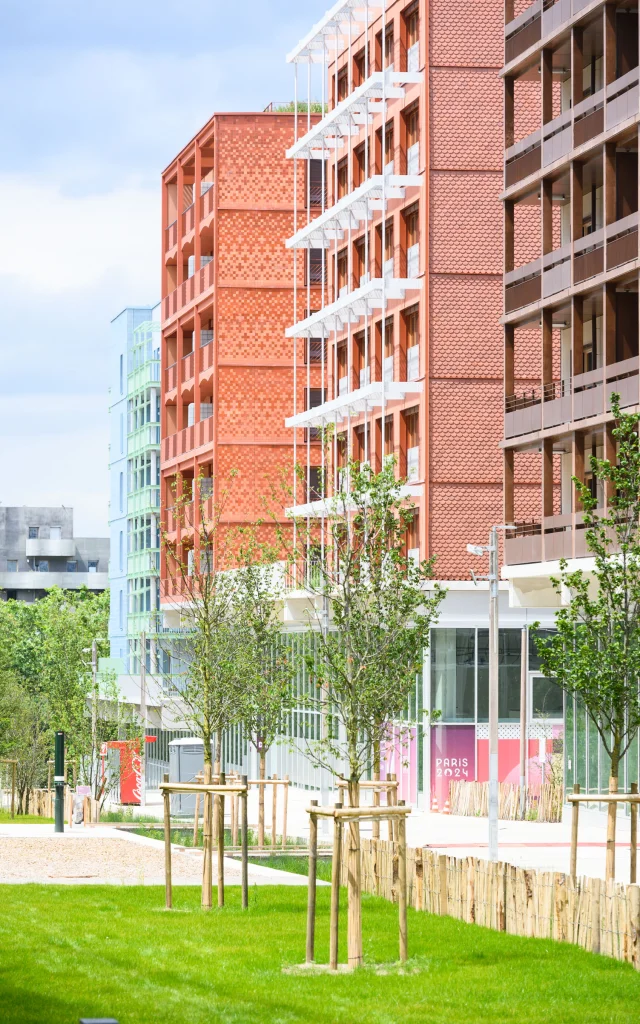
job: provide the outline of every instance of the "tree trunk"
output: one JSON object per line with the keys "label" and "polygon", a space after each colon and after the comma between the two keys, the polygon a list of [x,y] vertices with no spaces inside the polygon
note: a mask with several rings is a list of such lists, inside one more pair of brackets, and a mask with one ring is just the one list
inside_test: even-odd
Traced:
{"label": "tree trunk", "polygon": [[[361,966],[363,957],[362,948],[361,891],[360,825],[358,820],[351,820],[348,826],[349,841],[347,871],[348,897],[348,923],[347,934],[348,956],[348,965],[353,968]],[[351,778],[349,782],[349,806],[354,807],[359,807],[359,779]]]}
{"label": "tree trunk", "polygon": [[[221,767],[221,734],[219,730],[216,732],[215,753],[215,759],[213,769],[214,778],[219,782]],[[218,836],[219,812],[219,798],[216,794],[213,799],[213,820],[212,839],[213,843],[217,842]]]}
{"label": "tree trunk", "polygon": [[[203,872],[202,895],[202,906],[206,909],[211,909],[212,903],[212,849],[213,845],[212,828],[212,794],[208,791],[204,796],[203,831]],[[210,784],[212,776],[210,746],[209,744],[209,755],[204,766],[204,784]],[[206,746],[205,748],[205,759],[206,757]]]}
{"label": "tree trunk", "polygon": [[[265,786],[259,786],[259,803],[258,826],[258,845],[259,849],[264,849],[265,809]],[[260,751],[259,764],[259,779],[263,781],[266,777],[266,754],[263,749]]]}
{"label": "tree trunk", "polygon": [[[617,803],[612,802],[608,804],[607,813],[606,867],[605,876],[606,880],[615,879],[615,848],[617,813]],[[609,782],[609,793],[617,793],[620,755],[620,741],[616,740],[613,747],[611,759],[611,774]]]}

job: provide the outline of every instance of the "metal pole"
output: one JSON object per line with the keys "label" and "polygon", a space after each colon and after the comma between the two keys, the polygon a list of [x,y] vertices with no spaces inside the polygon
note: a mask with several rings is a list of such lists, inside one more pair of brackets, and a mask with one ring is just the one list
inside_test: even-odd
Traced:
{"label": "metal pole", "polygon": [[489,592],[490,598],[489,621],[489,860],[495,862],[498,858],[498,728],[499,704],[499,666],[498,555],[498,534],[496,526],[490,530],[489,557]]}
{"label": "metal pole", "polygon": [[[97,659],[97,642],[95,638],[92,642],[91,653],[92,687],[92,756],[93,768],[97,773],[97,762],[98,758],[97,747],[97,720],[98,706]],[[93,787],[96,792],[98,787]]]}
{"label": "metal pole", "polygon": [[54,829],[56,833],[64,833],[64,776],[65,754],[65,735],[63,731],[58,731],[55,735],[55,758],[54,773],[55,795],[55,824]]}
{"label": "metal pole", "polygon": [[528,667],[528,632],[527,627],[523,625],[522,630],[521,655],[520,734],[520,816],[521,820],[525,820],[526,808],[526,770],[528,738],[527,733],[527,689]]}

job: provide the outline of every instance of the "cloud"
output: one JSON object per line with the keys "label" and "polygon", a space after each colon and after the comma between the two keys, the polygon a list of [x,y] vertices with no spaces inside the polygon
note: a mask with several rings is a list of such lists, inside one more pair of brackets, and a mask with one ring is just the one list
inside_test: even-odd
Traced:
{"label": "cloud", "polygon": [[2,501],[3,505],[65,506],[74,508],[74,529],[78,536],[108,536],[108,415],[106,393],[80,395],[47,394],[35,396],[29,394],[4,396],[0,402],[0,474],[3,482]]}

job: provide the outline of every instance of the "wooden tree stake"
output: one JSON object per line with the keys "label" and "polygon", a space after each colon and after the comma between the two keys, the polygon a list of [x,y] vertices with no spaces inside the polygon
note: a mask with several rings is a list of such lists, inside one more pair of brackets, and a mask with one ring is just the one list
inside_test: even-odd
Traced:
{"label": "wooden tree stake", "polygon": [[[331,890],[330,933],[330,950],[329,965],[331,970],[337,970],[338,964],[339,916],[340,884],[341,876],[343,841],[343,825],[341,820],[336,818],[334,822],[334,829],[332,863]],[[342,803],[336,803],[336,808],[342,807]],[[349,906],[349,914],[351,915],[351,900]],[[349,923],[351,926],[351,916]]]}
{"label": "wooden tree stake", "polygon": [[[276,785],[271,786],[272,792],[272,827],[271,831],[272,837],[271,845],[274,850],[276,846],[277,812],[277,796],[278,786]],[[272,780],[277,780],[278,776],[274,773],[272,776]]]}
{"label": "wooden tree stake", "polygon": [[[317,856],[317,817],[313,812],[310,816],[309,844],[308,889],[307,924],[306,949],[306,963],[313,963],[315,955],[315,924],[316,902]],[[311,806],[317,806],[317,800],[311,800]]]}
{"label": "wooden tree stake", "polygon": [[[579,815],[579,801],[574,801],[572,809],[571,851],[570,860],[570,875],[575,881],[577,874],[577,855],[578,837]],[[576,783],[573,787],[574,794],[580,794],[580,785]]]}
{"label": "wooden tree stake", "polygon": [[[171,865],[171,843],[170,820],[170,794],[165,791],[163,795],[164,807],[164,827],[165,849],[165,904],[167,909],[171,909],[172,905],[172,888]],[[169,781],[169,774],[164,772],[163,779],[164,783]]]}
{"label": "wooden tree stake", "polygon": [[248,909],[248,776],[242,776],[242,783],[246,790],[241,795],[241,801],[242,819],[241,824],[242,860],[241,874],[242,890],[242,909]]}
{"label": "wooden tree stake", "polygon": [[200,799],[200,794],[198,793],[195,798],[194,826],[193,835],[193,843],[194,849],[198,844],[198,823],[199,819]]}
{"label": "wooden tree stake", "polygon": [[288,774],[284,776],[285,783],[283,787],[283,818],[282,841],[282,848],[286,850],[287,836],[288,799],[289,785],[289,776]]}
{"label": "wooden tree stake", "polygon": [[[637,842],[638,820],[638,804],[632,802],[630,809],[630,883],[635,884],[637,880]],[[632,783],[630,787],[631,793],[635,795],[638,793],[638,783]]]}
{"label": "wooden tree stake", "polygon": [[[407,890],[406,867],[406,820],[403,815],[398,821],[398,842],[399,846],[398,857],[398,894],[399,916],[399,953],[401,962],[405,962],[408,956],[407,951]],[[404,806],[404,801],[399,801],[400,806]]]}
{"label": "wooden tree stake", "polygon": [[[225,898],[224,887],[224,842],[225,838],[224,823],[225,799],[224,794],[217,794],[218,798],[218,847],[217,851],[218,883],[218,908],[224,907]],[[224,772],[219,772],[219,780],[221,785],[226,785],[226,778]]]}
{"label": "wooden tree stake", "polygon": [[[211,909],[212,903],[212,795],[209,791],[204,793],[203,832],[203,848],[204,852],[203,863],[202,904],[202,908]],[[204,783],[210,786],[212,777],[211,766],[207,764],[204,769]]]}

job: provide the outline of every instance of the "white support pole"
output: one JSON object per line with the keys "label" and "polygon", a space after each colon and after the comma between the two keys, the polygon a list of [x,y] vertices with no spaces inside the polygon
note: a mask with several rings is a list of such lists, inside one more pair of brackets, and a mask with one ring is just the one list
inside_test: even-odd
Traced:
{"label": "white support pole", "polygon": [[498,572],[498,536],[497,527],[493,527],[490,532],[489,553],[489,596],[490,600],[489,615],[489,859],[495,862],[498,858],[498,795],[499,791],[498,758],[499,686],[499,618],[498,599],[499,595]]}

